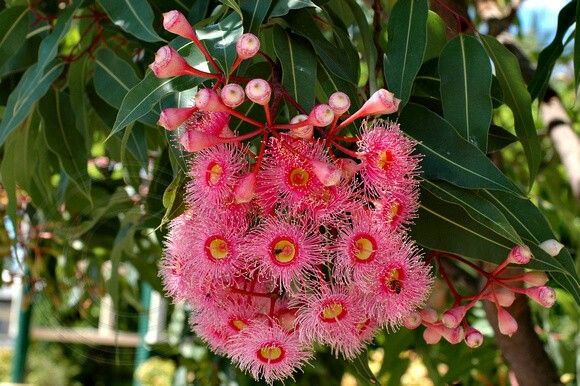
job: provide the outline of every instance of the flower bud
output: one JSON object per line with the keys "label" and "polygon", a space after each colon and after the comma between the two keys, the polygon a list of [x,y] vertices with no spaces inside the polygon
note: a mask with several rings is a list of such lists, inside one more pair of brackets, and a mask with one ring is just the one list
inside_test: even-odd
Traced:
{"label": "flower bud", "polygon": [[544,307],[549,308],[553,306],[556,300],[556,295],[555,290],[551,288],[546,286],[539,286],[537,287],[532,287],[525,290],[526,295],[539,304]]}
{"label": "flower bud", "polygon": [[394,94],[385,89],[379,89],[368,99],[359,111],[363,112],[363,115],[378,115],[389,114],[393,113],[397,111],[399,106],[400,100],[395,97]]}
{"label": "flower bud", "polygon": [[208,88],[203,88],[198,90],[195,99],[195,105],[200,111],[217,112],[225,110],[216,91],[212,89]]}
{"label": "flower bud", "polygon": [[271,88],[268,82],[262,79],[252,79],[247,83],[245,90],[246,96],[253,102],[257,104],[264,105],[268,104],[271,97]]}
{"label": "flower bud", "polygon": [[323,185],[328,187],[337,185],[340,181],[342,175],[342,171],[338,168],[326,162],[315,160],[311,160],[311,164],[313,168],[313,171],[316,176]]}
{"label": "flower bud", "polygon": [[532,253],[528,247],[524,245],[517,245],[512,248],[507,258],[508,262],[521,265],[529,263],[532,257]]}
{"label": "flower bud", "polygon": [[349,98],[345,93],[341,92],[334,92],[329,98],[328,104],[337,116],[344,114],[350,108],[351,102]]}
{"label": "flower bud", "polygon": [[439,326],[439,331],[445,340],[446,339],[449,343],[453,344],[457,344],[461,342],[464,338],[464,330],[462,326],[460,326],[453,328],[448,328],[443,326]]}
{"label": "flower bud", "polygon": [[336,162],[336,164],[342,171],[343,178],[348,181],[350,181],[358,171],[361,166],[357,162],[352,159],[348,158],[339,158]]}
{"label": "flower bud", "polygon": [[544,272],[538,271],[533,271],[531,272],[526,272],[523,276],[522,280],[526,283],[532,286],[541,286],[547,283],[548,279],[548,275]]}
{"label": "flower bud", "polygon": [[193,69],[179,53],[175,49],[167,45],[160,48],[156,53],[154,62],[149,65],[154,74],[159,78],[166,78],[184,75],[191,74]]}
{"label": "flower bud", "polygon": [[423,332],[423,337],[426,343],[431,345],[436,344],[441,340],[441,335],[436,329],[432,327],[427,327]]}
{"label": "flower bud", "polygon": [[244,59],[248,59],[254,56],[259,51],[260,47],[260,42],[258,38],[254,34],[250,33],[242,34],[236,43],[236,50],[239,58]]}
{"label": "flower bud", "polygon": [[[290,130],[289,135],[295,138],[310,139],[313,137],[313,126],[308,124],[308,122],[306,122],[305,126],[297,127],[299,128],[294,128]],[[296,124],[300,122],[308,121],[308,116],[303,114],[294,117],[290,120],[290,124]]]}
{"label": "flower bud", "polygon": [[180,12],[176,10],[172,10],[163,14],[163,27],[168,31],[180,36],[187,38],[191,40],[196,40],[197,37],[191,25],[187,20],[185,16]]}
{"label": "flower bud", "polygon": [[188,108],[167,108],[161,111],[159,119],[158,124],[168,130],[173,130],[179,127],[191,117],[196,110],[196,107],[190,107]]}
{"label": "flower bud", "polygon": [[553,257],[557,256],[560,252],[564,245],[554,239],[549,239],[539,244],[539,247],[543,250],[548,254]]}
{"label": "flower bud", "polygon": [[466,332],[465,335],[465,342],[468,347],[472,348],[476,348],[482,345],[483,341],[483,336],[481,332],[476,329],[472,327],[469,327]]}
{"label": "flower bud", "polygon": [[421,324],[422,320],[420,314],[417,312],[412,312],[404,318],[402,322],[404,327],[411,330],[414,329],[418,328]]}
{"label": "flower bud", "polygon": [[256,179],[256,174],[251,172],[240,178],[234,188],[234,199],[235,203],[239,204],[248,203],[254,198],[255,193]]}
{"label": "flower bud", "polygon": [[315,106],[312,110],[309,115],[309,121],[313,126],[322,127],[327,126],[331,124],[334,118],[334,111],[328,105],[324,104],[320,104]]}
{"label": "flower bud", "polygon": [[420,314],[422,320],[428,323],[433,323],[437,322],[438,318],[437,312],[434,309],[430,308],[426,308],[422,310],[421,309]]}
{"label": "flower bud", "polygon": [[500,333],[511,337],[518,329],[518,325],[515,319],[502,307],[498,307],[498,325]]}
{"label": "flower bud", "polygon": [[498,287],[500,288],[494,289],[494,291],[495,299],[492,297],[491,299],[493,300],[497,299],[497,303],[502,307],[508,307],[512,305],[515,299],[515,294],[514,292],[502,287]]}
{"label": "flower bud", "polygon": [[194,152],[202,150],[216,145],[222,142],[219,137],[201,132],[196,130],[188,130],[180,137],[180,142],[186,151],[190,152]]}
{"label": "flower bud", "polygon": [[220,95],[223,103],[227,106],[232,108],[236,108],[243,103],[245,98],[245,94],[243,89],[239,84],[231,83],[224,86],[221,91]]}
{"label": "flower bud", "polygon": [[443,325],[449,328],[454,328],[460,325],[465,316],[467,311],[467,307],[463,306],[458,306],[453,308],[452,308],[445,312],[442,317],[442,321]]}

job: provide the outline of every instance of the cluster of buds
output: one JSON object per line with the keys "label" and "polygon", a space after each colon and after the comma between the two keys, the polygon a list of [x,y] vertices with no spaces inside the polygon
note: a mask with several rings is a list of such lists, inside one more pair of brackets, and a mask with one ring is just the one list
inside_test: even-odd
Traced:
{"label": "cluster of buds", "polygon": [[[289,377],[312,358],[314,344],[327,345],[335,354],[350,360],[360,353],[380,328],[398,326],[424,304],[433,284],[429,266],[423,262],[414,243],[407,235],[407,226],[418,206],[418,157],[413,154],[414,142],[402,134],[397,124],[381,120],[363,121],[356,135],[341,136],[340,132],[360,118],[397,112],[399,100],[384,88],[376,92],[353,114],[347,115],[351,102],[346,94],[337,92],[307,113],[285,90],[263,79],[246,79],[231,74],[226,78],[198,39],[194,30],[180,13],[173,11],[164,15],[165,28],[189,39],[203,52],[215,72],[207,73],[192,67],[170,46],[161,48],[151,68],[160,77],[187,75],[215,79],[214,87],[198,89],[194,107],[165,109],[158,123],[168,130],[177,130],[179,146],[191,154],[186,198],[187,210],[171,222],[161,269],[166,291],[175,301],[186,301],[192,308],[191,326],[213,351],[227,356],[244,370],[268,383]],[[233,67],[261,52],[258,37],[244,33],[237,42],[237,57]],[[259,122],[235,109],[247,100],[263,108],[266,122]],[[284,123],[278,107],[282,98],[301,113]],[[234,132],[229,127],[230,119],[240,120],[256,128],[245,133]],[[227,81],[242,79],[238,84]]]}
{"label": "cluster of buds", "polygon": [[[414,329],[422,325],[426,327],[423,333],[423,337],[428,344],[437,344],[442,338],[454,345],[464,341],[466,345],[472,348],[479,347],[483,342],[483,336],[481,332],[469,325],[466,317],[469,310],[478,302],[483,300],[493,302],[497,311],[498,330],[501,334],[512,336],[518,329],[517,320],[505,309],[512,305],[517,294],[525,295],[543,307],[550,308],[556,301],[555,291],[546,285],[548,278],[544,272],[530,271],[516,275],[510,275],[505,269],[510,265],[524,265],[529,263],[533,256],[529,248],[524,245],[516,245],[511,250],[505,260],[490,272],[485,271],[476,265],[458,256],[441,253],[431,253],[433,257],[437,260],[441,274],[454,297],[453,306],[442,314],[440,318],[435,310],[430,307],[408,315],[403,322],[404,326],[410,329]],[[444,257],[451,258],[474,269],[487,280],[479,292],[474,296],[467,297],[460,295],[449,278],[440,260]],[[557,254],[562,246],[553,239],[539,245],[548,253]],[[529,286],[524,289],[523,284]]]}

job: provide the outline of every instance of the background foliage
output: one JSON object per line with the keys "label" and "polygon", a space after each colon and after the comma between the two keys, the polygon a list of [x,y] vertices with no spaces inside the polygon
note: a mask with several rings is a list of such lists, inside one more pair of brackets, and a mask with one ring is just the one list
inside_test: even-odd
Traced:
{"label": "background foliage", "polygon": [[[502,260],[515,243],[527,243],[536,256],[529,267],[550,272],[551,285],[559,288],[556,310],[534,313],[547,349],[562,374],[576,374],[575,347],[578,337],[580,289],[577,273],[580,232],[578,200],[571,194],[564,171],[537,116],[537,103],[545,94],[555,63],[580,61],[580,48],[563,56],[576,15],[576,1],[571,1],[561,13],[555,40],[539,54],[536,75],[526,80],[516,57],[493,36],[478,33],[455,6],[421,0],[391,2],[343,0],[292,1],[270,0],[152,0],[44,1],[6,0],[0,11],[0,113],[1,178],[5,213],[13,223],[28,222],[30,229],[13,241],[3,234],[3,246],[19,241],[27,246],[26,262],[42,296],[38,325],[95,325],[100,297],[109,292],[119,312],[118,329],[135,331],[139,302],[139,281],[145,281],[161,292],[157,271],[167,221],[180,213],[187,158],[156,123],[161,107],[190,105],[197,86],[203,84],[200,78],[157,79],[147,68],[157,48],[168,41],[194,66],[208,66],[190,42],[168,35],[160,26],[160,13],[178,8],[195,24],[201,39],[226,73],[235,59],[235,39],[247,30],[259,35],[264,52],[276,61],[278,81],[307,109],[339,89],[351,96],[353,112],[375,89],[386,87],[403,100],[397,118],[406,134],[419,141],[418,151],[424,156],[421,207],[411,234],[426,250],[446,251],[490,264]],[[300,384],[338,384],[347,372],[363,384],[377,377],[383,384],[399,384],[402,375],[413,377],[413,368],[428,372],[419,378],[440,384],[460,381],[464,384],[505,383],[508,370],[491,338],[478,350],[446,345],[426,346],[417,332],[405,331],[381,335],[370,351],[370,369],[365,357],[347,364],[324,353],[296,381]],[[172,305],[168,341],[155,347],[156,353],[175,361],[177,383],[217,384],[234,379],[241,385],[253,383],[222,359],[209,354],[185,326],[186,309]],[[103,356],[111,367],[130,368],[130,353],[81,346],[68,354],[84,368],[67,373],[82,383],[95,356]],[[579,76],[555,84],[576,123],[577,110],[572,107]],[[265,77],[270,71],[263,59],[241,67],[242,76]],[[567,246],[554,258],[536,246],[549,238],[560,238]],[[476,310],[473,324],[492,336],[483,308]],[[448,295],[442,287],[434,292],[433,305],[444,307]],[[252,117],[262,113],[249,103],[242,107]],[[121,378],[120,372],[99,375],[105,384],[112,384],[106,376]],[[231,128],[242,132],[248,128],[233,119]],[[295,108],[286,105],[286,114],[292,117]]]}

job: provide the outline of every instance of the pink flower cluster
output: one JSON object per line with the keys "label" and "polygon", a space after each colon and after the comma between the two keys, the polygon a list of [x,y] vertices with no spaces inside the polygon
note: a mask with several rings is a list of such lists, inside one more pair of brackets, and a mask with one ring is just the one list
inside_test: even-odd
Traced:
{"label": "pink flower cluster", "polygon": [[[227,80],[216,65],[214,74],[192,68],[173,48],[161,48],[151,67],[158,77],[189,75],[215,79],[214,87],[199,89],[194,107],[163,110],[159,124],[169,130],[178,129],[180,147],[192,153],[186,197],[187,211],[171,222],[161,272],[166,290],[174,300],[187,302],[192,307],[191,327],[214,351],[230,357],[240,368],[269,383],[289,377],[312,358],[314,344],[328,345],[335,355],[351,359],[360,353],[379,329],[397,327],[425,303],[432,283],[429,266],[423,262],[406,229],[418,206],[417,179],[419,158],[413,154],[414,143],[401,132],[397,124],[382,120],[364,121],[358,135],[340,136],[340,132],[359,118],[396,112],[399,102],[388,90],[380,89],[357,111],[349,116],[350,100],[346,94],[338,92],[330,96],[328,103],[316,105],[308,114],[300,114],[286,123],[276,107],[283,98],[293,106],[299,106],[286,92],[261,79],[250,79],[244,86]],[[166,29],[191,39],[205,53],[194,31],[181,14],[174,11],[164,15]],[[259,39],[246,33],[238,40],[235,66],[259,53]],[[259,122],[235,110],[246,98],[264,109],[266,122]],[[228,126],[231,117],[257,127],[254,131],[243,134],[233,132]]]}

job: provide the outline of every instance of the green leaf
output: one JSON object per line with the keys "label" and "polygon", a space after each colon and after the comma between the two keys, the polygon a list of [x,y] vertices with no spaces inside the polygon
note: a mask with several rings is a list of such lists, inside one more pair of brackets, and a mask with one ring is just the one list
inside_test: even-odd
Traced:
{"label": "green leaf", "polygon": [[240,7],[240,6],[236,0],[220,0],[221,3],[235,11],[240,17],[241,19],[243,16],[242,11]]}
{"label": "green leaf", "polygon": [[429,10],[427,20],[427,39],[425,52],[423,62],[426,62],[431,59],[439,56],[447,42],[446,31],[446,24],[437,13]]}
{"label": "green leaf", "polygon": [[[326,67],[334,74],[344,80],[355,85],[358,84],[360,65],[360,61],[357,53],[349,42],[350,47],[339,46],[327,40],[323,34],[317,26],[317,23],[311,14],[306,10],[301,10],[290,13],[288,17],[288,23],[292,31],[307,39],[312,45],[316,53]],[[333,32],[339,36],[336,30]]]}
{"label": "green leaf", "polygon": [[117,26],[141,40],[148,42],[155,42],[163,40],[155,31],[152,26],[154,19],[153,11],[147,0],[98,0],[98,2],[109,16],[113,22]]}
{"label": "green leaf", "polygon": [[576,27],[574,35],[574,42],[575,40],[574,49],[574,63],[575,83],[576,91],[580,82],[580,42],[580,28],[577,27],[580,25],[580,6],[576,0]]}
{"label": "green leaf", "polygon": [[244,31],[253,33],[257,35],[262,23],[265,18],[272,3],[272,0],[240,0],[240,7],[243,14],[248,17],[243,17],[244,27]]}
{"label": "green leaf", "polygon": [[530,266],[534,268],[550,271],[552,278],[575,297],[577,302],[580,304],[580,283],[573,260],[569,252],[566,248],[562,249],[558,256],[554,257],[547,254],[537,246],[543,241],[556,238],[548,222],[538,208],[528,199],[520,198],[497,191],[484,191],[483,196],[501,210],[524,241],[532,250],[534,257]]}
{"label": "green leaf", "polygon": [[71,105],[76,118],[76,126],[86,140],[86,147],[90,148],[91,130],[90,119],[89,115],[90,111],[90,104],[85,89],[87,83],[90,76],[94,70],[94,61],[88,56],[85,56],[71,63],[68,73],[68,81]]}
{"label": "green leaf", "polygon": [[316,66],[311,65],[317,61],[315,55],[310,45],[300,37],[291,35],[278,26],[274,26],[274,43],[276,54],[280,61],[282,68],[282,84],[294,99],[308,111],[313,107],[315,90],[313,86],[316,81]]}
{"label": "green leaf", "polygon": [[[203,79],[186,76],[176,78],[164,79],[159,79],[149,70],[144,78],[129,91],[125,96],[119,109],[117,117],[110,135],[113,135],[145,115],[165,96],[171,93],[191,88],[200,83]],[[193,49],[193,43],[179,38],[171,43],[188,61],[191,65],[196,67],[203,62],[205,66],[205,59],[198,49]],[[160,113],[157,109],[156,114]],[[207,66],[202,69],[206,70]]]}
{"label": "green leaf", "polygon": [[53,153],[58,157],[61,168],[73,182],[84,196],[91,202],[90,187],[91,189],[91,180],[88,174],[87,168],[88,154],[85,139],[82,134],[76,127],[75,118],[68,95],[57,91],[54,91],[47,94],[39,103],[39,110],[42,117],[45,137],[48,146]]}
{"label": "green leaf", "polygon": [[389,90],[395,94],[401,101],[401,107],[405,106],[409,99],[414,79],[422,65],[427,40],[426,36],[428,8],[427,0],[411,0],[407,1],[398,1],[393,8],[388,27],[388,40],[386,52],[383,62],[385,79]]}
{"label": "green leaf", "polygon": [[62,72],[64,68],[64,64],[59,60],[54,60],[58,52],[58,46],[69,30],[72,23],[72,16],[83,0],[76,0],[63,11],[58,17],[55,25],[52,31],[47,37],[43,39],[38,51],[38,62],[30,67],[24,74],[16,87],[9,96],[2,121],[0,124],[0,146],[3,144],[7,137],[30,113],[35,104],[48,90],[50,86],[58,77]]}
{"label": "green leaf", "polygon": [[123,99],[128,92],[140,81],[135,71],[129,63],[117,56],[115,52],[108,48],[101,48],[96,52],[95,62],[96,66],[93,81],[97,94],[104,100],[112,106],[118,108],[121,106]]}
{"label": "green leaf", "polygon": [[516,133],[524,149],[528,164],[529,172],[529,186],[532,186],[538,171],[541,159],[541,152],[539,140],[536,131],[531,111],[531,99],[524,82],[516,57],[504,46],[493,37],[481,35],[482,42],[495,67],[495,71],[503,92],[504,102],[509,106],[512,111],[514,116]]}
{"label": "green leaf", "polygon": [[576,8],[577,0],[572,0],[559,12],[558,19],[558,23],[556,33],[551,43],[540,52],[538,59],[538,64],[533,77],[528,86],[532,100],[543,95],[548,85],[555,63],[562,54],[564,49],[563,40],[567,31],[575,21],[575,17],[574,12]]}
{"label": "green leaf", "polygon": [[368,69],[369,79],[369,90],[371,94],[376,90],[376,73],[377,53],[376,48],[373,42],[374,41],[370,25],[360,5],[354,0],[346,0],[345,3],[350,9],[352,15],[353,15],[361,35],[364,48],[364,55]]}
{"label": "green leaf", "polygon": [[28,31],[29,17],[29,7],[16,6],[18,7],[11,7],[4,10],[0,13],[0,68],[15,54],[26,41],[26,36]]}
{"label": "green leaf", "polygon": [[466,211],[471,219],[488,228],[500,236],[513,242],[514,244],[522,242],[521,238],[499,209],[489,202],[478,195],[476,191],[463,189],[441,181],[437,182],[427,180],[423,180],[422,187],[440,199],[449,203],[459,205]]}
{"label": "green leaf", "polygon": [[487,147],[487,139],[489,126],[492,118],[492,102],[490,94],[492,79],[492,71],[489,59],[484,49],[477,39],[468,35],[459,34],[448,43],[443,50],[439,59],[439,71],[441,82],[440,86],[442,105],[445,119],[452,124],[461,136],[485,152]]}
{"label": "green leaf", "polygon": [[402,111],[399,121],[402,130],[408,135],[417,141],[417,151],[424,156],[421,166],[425,178],[443,180],[458,186],[470,189],[485,188],[505,191],[521,196],[519,189],[504,175],[496,167],[479,149],[461,137],[448,122],[433,112],[420,105],[410,104]]}
{"label": "green leaf", "polygon": [[414,224],[411,228],[411,237],[424,247],[429,249],[457,254],[472,259],[487,261],[498,264],[506,257],[513,246],[513,242],[500,236],[488,227],[473,219],[465,209],[461,206],[441,199],[427,190],[421,190],[421,202],[417,217]]}
{"label": "green leaf", "polygon": [[358,98],[355,85],[352,84],[336,76],[329,71],[319,59],[317,69],[317,95],[320,100],[328,100],[328,99],[332,93],[339,91],[346,93],[349,97],[351,101],[351,111],[356,111]]}
{"label": "green leaf", "polygon": [[491,125],[488,136],[488,147],[487,152],[489,153],[494,152],[500,150],[509,145],[517,141],[517,137],[505,129],[499,126]]}
{"label": "green leaf", "polygon": [[196,31],[199,37],[204,43],[208,50],[212,55],[226,75],[228,75],[237,55],[236,50],[236,42],[243,32],[243,26],[241,18],[237,13],[232,13],[216,24],[213,24],[202,29]]}
{"label": "green leaf", "polygon": [[314,7],[312,8],[317,8],[316,4],[309,0],[277,0],[277,1],[269,17],[274,17],[283,16],[289,13],[290,10],[295,10],[303,8]]}

